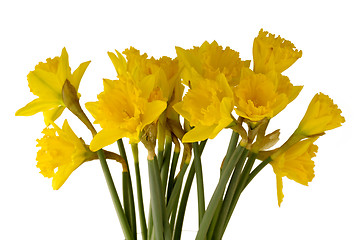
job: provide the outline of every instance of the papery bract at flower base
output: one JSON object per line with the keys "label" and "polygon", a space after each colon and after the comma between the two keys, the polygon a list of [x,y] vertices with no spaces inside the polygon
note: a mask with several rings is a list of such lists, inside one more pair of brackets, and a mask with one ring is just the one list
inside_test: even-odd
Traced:
{"label": "papery bract at flower base", "polygon": [[233,120],[231,116],[231,113],[233,109],[233,96],[232,91],[224,75],[222,74],[217,76],[216,80],[204,79],[196,79],[196,83],[186,94],[183,99],[183,101],[174,105],[174,109],[181,115],[188,120],[191,126],[195,127],[185,134],[182,140],[184,142],[192,142],[201,141],[208,138],[212,139],[224,128],[228,126]]}
{"label": "papery bract at flower base", "polygon": [[68,55],[65,48],[63,48],[61,56],[52,59],[48,58],[46,63],[40,63],[34,68],[36,69],[27,75],[30,91],[34,94],[39,97],[38,98],[29,103],[24,107],[18,110],[15,115],[18,116],[28,116],[33,115],[39,112],[43,112],[46,125],[48,125],[57,119],[61,114],[65,108],[62,97],[62,88],[66,80],[69,80],[72,85],[78,90],[81,79],[90,62],[90,61],[80,64],[78,68],[71,75],[71,70],[69,66]]}
{"label": "papery bract at flower base", "polygon": [[329,96],[322,93],[317,93],[313,98],[309,105],[307,110],[296,131],[296,133],[305,136],[305,137],[310,136],[323,134],[325,131],[333,129],[338,127],[345,122],[345,118],[341,114],[342,112]]}
{"label": "papery bract at flower base", "polygon": [[66,119],[61,129],[53,123],[54,128],[47,127],[43,131],[44,136],[40,139],[38,141],[37,147],[41,147],[37,154],[36,161],[37,159],[37,167],[41,170],[40,172],[44,177],[53,178],[52,183],[53,190],[56,190],[60,188],[68,178],[73,171],[77,168],[85,161],[97,158],[96,154],[90,151],[88,147],[85,144],[83,140],[77,137],[70,127]]}
{"label": "papery bract at flower base", "polygon": [[318,148],[314,143],[318,138],[310,138],[299,142],[295,144],[285,151],[281,153],[277,152],[271,156],[272,160],[270,163],[271,164],[276,175],[277,187],[278,205],[280,206],[283,200],[284,194],[283,196],[282,188],[283,186],[282,177],[286,176],[290,179],[307,186],[309,182],[311,182],[314,177],[314,163],[311,159],[316,156]]}
{"label": "papery bract at flower base", "polygon": [[214,80],[220,73],[223,73],[231,86],[233,86],[238,83],[241,72],[244,67],[248,68],[250,65],[250,61],[242,61],[239,57],[239,53],[227,47],[224,50],[223,47],[218,45],[217,41],[213,41],[211,44],[206,41],[199,47],[195,47],[191,49],[186,50],[176,46],[177,55],[184,67],[182,74],[183,80],[185,84],[189,86],[194,79],[195,78],[191,76],[197,75],[201,76],[201,77]]}
{"label": "papery bract at flower base", "polygon": [[297,97],[303,86],[293,86],[287,77],[275,72],[271,72],[266,74],[256,73],[249,69],[244,69],[239,83],[233,90],[235,99],[236,113],[240,116],[253,122],[256,122],[266,118],[270,119],[276,115],[281,111],[292,101]]}
{"label": "papery bract at flower base", "polygon": [[157,120],[159,116],[165,109],[167,105],[166,102],[159,100],[148,102],[148,97],[142,95],[141,90],[136,87],[131,79],[126,79],[122,77],[118,80],[110,80],[104,79],[104,91],[98,95],[98,101],[86,103],[86,107],[95,119],[95,123],[99,123],[102,129],[94,138],[90,145],[90,150],[95,151],[113,143],[119,139],[125,137],[129,138],[131,143],[137,143],[140,139],[139,137],[141,132],[145,126]]}
{"label": "papery bract at flower base", "polygon": [[276,39],[275,35],[269,33],[261,29],[258,36],[255,38],[253,46],[254,70],[257,73],[265,73],[269,72],[274,71],[281,73],[291,66],[296,60],[302,56],[302,51],[298,51],[295,47],[294,44],[289,41],[284,39],[279,36]]}

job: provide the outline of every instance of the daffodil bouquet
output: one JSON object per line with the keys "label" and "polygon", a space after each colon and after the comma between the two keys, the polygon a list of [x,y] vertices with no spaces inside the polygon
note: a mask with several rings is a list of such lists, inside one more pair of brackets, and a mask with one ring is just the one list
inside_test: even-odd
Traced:
{"label": "daffodil bouquet", "polygon": [[[16,116],[29,116],[43,111],[46,128],[42,131],[44,136],[38,140],[37,166],[44,177],[52,178],[52,187],[57,191],[74,171],[85,162],[99,159],[125,238],[136,239],[139,231],[144,239],[180,239],[189,193],[195,177],[197,190],[199,226],[196,239],[221,239],[230,220],[241,193],[264,167],[271,165],[276,176],[278,205],[283,201],[282,178],[286,177],[306,186],[314,177],[314,163],[312,159],[318,150],[315,141],[327,131],[339,127],[345,121],[340,110],[326,94],[318,93],[312,99],[303,118],[295,131],[280,147],[271,149],[279,141],[280,129],[267,134],[267,127],[271,119],[284,109],[302,91],[302,86],[294,86],[283,72],[296,62],[302,55],[290,41],[261,30],[253,43],[253,71],[250,67],[250,61],[242,61],[238,53],[228,47],[224,48],[215,42],[204,42],[201,46],[190,49],[176,48],[177,58],[162,57],[158,59],[149,57],[132,47],[121,52],[116,51],[108,54],[117,74],[116,80],[103,79],[104,90],[98,96],[96,102],[89,102],[84,105],[101,129],[97,131],[80,105],[78,89],[80,81],[90,62],[84,62],[72,73],[69,66],[67,50],[63,49],[60,57],[49,59],[36,65],[27,77],[30,91],[38,97],[16,112]],[[205,204],[203,171],[207,171],[207,167],[202,165],[201,157],[207,141],[216,137],[224,129],[231,129],[232,133],[226,154],[223,159],[206,159],[218,163],[220,168],[219,181],[208,204]],[[66,108],[81,120],[94,136],[89,144],[75,134],[66,119],[61,128],[55,122]],[[120,162],[122,169],[121,201],[111,176],[106,159],[111,159]],[[135,169],[130,169],[122,138],[129,138]],[[147,222],[145,216],[142,187],[150,189],[150,205]],[[147,161],[139,160],[138,145],[141,141],[148,152]],[[119,153],[102,149],[114,143],[118,145]],[[148,167],[149,176],[141,176],[140,167]],[[145,177],[149,178],[149,186],[142,186]],[[135,171],[135,184],[129,171]],[[137,219],[141,228],[137,231]],[[134,211],[137,205],[139,215]]]}

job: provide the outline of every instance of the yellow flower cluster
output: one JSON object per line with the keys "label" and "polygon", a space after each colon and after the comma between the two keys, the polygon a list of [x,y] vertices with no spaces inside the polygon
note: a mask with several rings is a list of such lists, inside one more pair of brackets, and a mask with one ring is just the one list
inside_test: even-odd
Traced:
{"label": "yellow flower cluster", "polygon": [[[82,63],[72,74],[69,66],[68,55],[64,47],[60,56],[39,64],[28,75],[29,90],[39,97],[17,111],[15,115],[28,116],[42,111],[46,125],[52,124],[53,128],[44,128],[44,137],[38,141],[39,151],[37,156],[38,166],[45,177],[53,177],[53,188],[58,189],[75,169],[85,161],[96,158],[93,152],[98,151],[124,137],[129,139],[132,145],[141,141],[147,146],[148,151],[155,151],[156,139],[166,132],[169,138],[177,144],[180,139],[190,149],[186,144],[215,138],[222,129],[231,128],[242,136],[241,145],[257,155],[260,160],[268,159],[276,175],[278,203],[280,205],[283,199],[282,186],[282,178],[286,177],[306,186],[314,177],[314,163],[312,159],[317,152],[316,139],[326,131],[339,127],[346,120],[341,115],[341,111],[329,96],[321,93],[315,95],[297,129],[281,147],[266,151],[278,141],[279,129],[266,136],[266,129],[270,120],[283,110],[298,96],[304,86],[295,86],[283,72],[296,62],[303,54],[291,42],[261,29],[253,44],[253,69],[250,68],[250,61],[241,59],[238,52],[228,47],[224,48],[215,41],[211,43],[205,41],[201,46],[190,49],[176,48],[177,57],[173,59],[166,56],[156,59],[132,47],[121,52],[107,52],[117,74],[115,80],[103,79],[104,90],[97,97],[97,101],[85,103],[86,108],[95,119],[94,123],[100,125],[101,129],[98,133],[90,122],[87,127],[92,130],[94,136],[88,147],[83,140],[77,137],[65,121],[62,130],[54,122],[68,105],[69,100],[84,123],[89,121],[79,105],[79,84],[89,62]],[[158,139],[158,149],[164,146],[164,142]],[[75,92],[64,102],[67,92]],[[244,128],[243,124],[247,125],[248,131]],[[183,125],[180,116],[185,120]]]}
{"label": "yellow flower cluster", "polygon": [[[232,112],[235,108],[237,115],[254,125],[261,120],[272,118],[285,108],[289,103],[295,99],[301,90],[303,86],[293,86],[288,78],[280,73],[294,63],[301,55],[290,42],[280,38],[275,39],[273,34],[268,35],[261,30],[254,43],[254,70],[249,69],[250,61],[242,61],[237,52],[228,47],[224,49],[215,42],[211,43],[205,42],[202,46],[187,50],[177,47],[178,58],[183,66],[182,77],[184,81],[190,88],[183,101],[175,106],[175,110],[191,123],[190,124],[194,129],[184,135],[183,142],[193,142],[215,137],[220,130],[232,123]],[[270,59],[265,59],[266,55]],[[210,119],[209,115],[214,115]],[[219,94],[223,92],[227,94]]]}

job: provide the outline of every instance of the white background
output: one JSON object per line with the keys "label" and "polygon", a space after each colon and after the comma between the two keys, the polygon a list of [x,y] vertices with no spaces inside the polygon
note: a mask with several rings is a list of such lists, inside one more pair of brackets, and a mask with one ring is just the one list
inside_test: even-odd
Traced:
{"label": "white background", "polygon": [[[315,143],[320,147],[316,159],[315,178],[308,188],[287,179],[284,182],[284,201],[280,209],[277,205],[275,177],[271,167],[267,167],[251,184],[241,197],[224,239],[361,239],[359,227],[361,222],[360,171],[360,73],[360,8],[356,5],[358,1],[264,1],[88,1],[2,1],[0,5],[1,148],[0,181],[0,239],[121,239],[121,230],[104,179],[99,162],[86,163],[74,172],[60,190],[54,191],[51,187],[51,180],[44,178],[36,167],[36,139],[41,138],[44,125],[41,113],[31,117],[14,117],[15,111],[34,99],[27,86],[26,76],[37,64],[49,57],[59,56],[63,47],[67,48],[71,66],[73,70],[83,61],[93,60],[84,76],[79,90],[82,94],[81,103],[96,100],[96,94],[102,91],[102,78],[115,78],[115,72],[106,51],[123,50],[131,45],[157,58],[164,55],[175,57],[174,45],[187,48],[201,45],[205,40],[210,41],[216,40],[222,46],[228,46],[239,52],[242,59],[252,59],[252,43],[261,28],[281,36],[293,42],[304,55],[285,73],[295,85],[305,85],[299,97],[270,122],[270,130],[281,129],[281,142],[285,141],[299,123],[313,95],[321,91],[333,98],[343,112],[347,122],[342,127],[329,132]],[[225,152],[230,132],[226,130],[206,146],[203,162],[207,202],[217,182],[219,164]],[[193,231],[197,229],[197,212],[196,195],[193,191],[183,229]],[[66,111],[57,123],[67,118],[76,133],[90,143],[90,135],[82,125]],[[121,186],[121,169],[118,164],[109,163],[117,186]],[[146,162],[143,154],[141,166],[146,176]],[[144,178],[143,187],[147,196],[147,183]]]}

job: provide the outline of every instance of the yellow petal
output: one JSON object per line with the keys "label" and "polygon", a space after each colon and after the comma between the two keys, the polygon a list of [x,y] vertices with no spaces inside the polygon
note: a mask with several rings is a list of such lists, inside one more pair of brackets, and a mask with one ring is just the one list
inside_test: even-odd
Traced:
{"label": "yellow petal", "polygon": [[167,107],[167,103],[163,101],[157,100],[156,101],[150,102],[147,103],[145,107],[144,113],[142,119],[142,129],[147,125],[155,121],[166,108]]}
{"label": "yellow petal", "polygon": [[90,144],[90,150],[94,152],[117,141],[117,140],[121,138],[126,137],[126,131],[123,129],[119,129],[121,128],[117,129],[104,129],[100,131],[100,132],[96,134]]}
{"label": "yellow petal", "polygon": [[119,76],[125,73],[127,69],[127,66],[125,58],[116,50],[117,56],[113,53],[112,52],[108,52],[108,55],[112,62],[116,71],[118,76]]}
{"label": "yellow petal", "polygon": [[43,112],[44,120],[44,121],[46,125],[47,126],[53,123],[62,113],[65,109],[65,107],[64,106],[60,106],[53,109],[48,110]]}
{"label": "yellow petal", "polygon": [[62,85],[60,85],[55,74],[51,72],[45,71],[41,69],[36,69],[36,70],[29,73],[27,77],[30,90],[32,93],[44,99],[50,99],[54,100],[57,99],[61,99],[61,93]]}
{"label": "yellow petal", "polygon": [[71,84],[75,87],[76,90],[78,90],[80,82],[83,76],[83,75],[91,61],[86,61],[88,62],[81,63],[78,68],[74,71],[72,78]]}
{"label": "yellow petal", "polygon": [[[98,107],[99,103],[97,102],[89,102],[85,103],[85,106],[93,117],[96,118],[94,117],[98,116]],[[96,123],[96,121],[93,122]]]}
{"label": "yellow petal", "polygon": [[210,137],[213,131],[215,130],[216,126],[217,125],[211,126],[204,126],[198,125],[184,135],[181,141],[185,143],[192,142],[202,141]]}
{"label": "yellow petal", "polygon": [[276,175],[277,192],[278,202],[279,207],[280,207],[284,197],[283,190],[282,192],[283,184],[282,177],[280,177]]}
{"label": "yellow petal", "polygon": [[150,95],[153,90],[155,85],[156,79],[155,75],[149,75],[140,80],[138,84],[138,86],[141,90],[141,96],[146,99],[148,99]]}
{"label": "yellow petal", "polygon": [[64,83],[66,79],[70,79],[71,78],[70,73],[71,73],[69,65],[68,54],[65,48],[65,46],[62,50],[62,52],[59,60],[59,64],[57,72],[58,80],[60,85],[62,86]]}
{"label": "yellow petal", "polygon": [[69,177],[71,174],[79,165],[70,164],[68,165],[64,165],[59,167],[57,172],[54,174],[52,182],[52,186],[53,190],[58,190],[65,182]]}
{"label": "yellow petal", "polygon": [[[182,48],[178,47],[175,47],[178,58],[189,68],[193,67],[198,73],[202,74],[202,63],[200,58],[193,53],[193,51],[186,50]],[[210,45],[208,44],[210,43],[206,42],[202,44],[206,44]]]}
{"label": "yellow petal", "polygon": [[57,101],[45,101],[38,98],[32,101],[22,108],[16,111],[15,115],[18,116],[30,116],[42,111],[46,111],[55,107],[59,106],[61,104]]}

